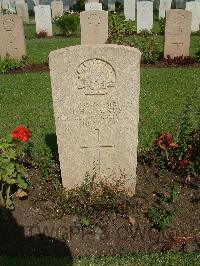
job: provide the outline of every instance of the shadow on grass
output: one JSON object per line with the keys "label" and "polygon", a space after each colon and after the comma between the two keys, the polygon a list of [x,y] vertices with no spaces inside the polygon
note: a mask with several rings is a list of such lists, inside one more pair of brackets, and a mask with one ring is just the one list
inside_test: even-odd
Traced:
{"label": "shadow on grass", "polygon": [[47,134],[45,137],[45,140],[46,144],[50,149],[54,160],[59,163],[58,147],[57,144],[57,137],[55,133],[51,134]]}
{"label": "shadow on grass", "polygon": [[65,242],[54,238],[51,234],[46,235],[42,233],[36,234],[32,234],[31,226],[23,227],[17,224],[17,222],[10,211],[8,211],[4,208],[0,208],[0,256],[15,257],[25,257],[30,256],[35,258],[40,257],[40,258],[45,257],[54,257],[65,258],[66,265],[73,265],[73,261],[69,247],[67,246]]}

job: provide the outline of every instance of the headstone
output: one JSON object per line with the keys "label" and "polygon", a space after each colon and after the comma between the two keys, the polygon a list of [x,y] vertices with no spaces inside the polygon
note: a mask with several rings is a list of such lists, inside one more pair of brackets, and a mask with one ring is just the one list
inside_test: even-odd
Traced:
{"label": "headstone", "polygon": [[91,176],[95,173],[98,181],[103,180],[112,183],[114,180],[125,181],[125,187],[128,193],[132,194],[135,192],[138,136],[140,73],[140,61],[141,53],[135,48],[130,47],[105,44],[107,45],[87,46],[74,46],[65,48],[51,52],[49,58],[53,100],[59,156],[63,186],[68,190],[81,185],[84,180],[87,173]]}
{"label": "headstone", "polygon": [[86,2],[91,3],[99,3],[99,0],[89,0]]}
{"label": "headstone", "polygon": [[166,10],[172,9],[171,8],[171,6],[172,0],[160,0],[159,13],[159,19],[161,18],[165,18],[165,14]]}
{"label": "headstone", "polygon": [[9,1],[7,0],[2,0],[2,5],[1,3],[2,9],[7,10],[9,9]]}
{"label": "headstone", "polygon": [[124,11],[125,19],[126,21],[130,20],[135,21],[135,0],[124,0]]}
{"label": "headstone", "polygon": [[40,5],[39,0],[33,0],[35,6],[39,5],[39,3]]}
{"label": "headstone", "polygon": [[176,0],[176,9],[185,9],[186,5],[186,1],[188,0]]}
{"label": "headstone", "polygon": [[0,0],[0,16],[3,12],[2,3],[2,0]]}
{"label": "headstone", "polygon": [[96,10],[98,10],[102,11],[102,3],[91,2],[89,3],[85,3],[85,11]]}
{"label": "headstone", "polygon": [[19,16],[21,16],[24,23],[29,24],[29,20],[28,5],[26,3],[22,3],[18,2],[17,4],[16,2],[16,8],[18,17]]}
{"label": "headstone", "polygon": [[153,2],[147,1],[141,1],[137,3],[137,33],[138,33],[143,30],[152,30],[153,26]]}
{"label": "headstone", "polygon": [[52,1],[51,3],[52,15],[52,19],[56,19],[55,18],[63,15],[63,2],[61,1]]}
{"label": "headstone", "polygon": [[115,0],[108,0],[108,11],[115,11]]}
{"label": "headstone", "polygon": [[18,16],[13,14],[14,15],[6,15],[0,16],[0,37],[1,35],[0,42],[0,57],[5,57],[7,53],[8,54],[13,58],[17,59],[21,59],[23,55],[26,55],[26,50],[24,33],[23,28],[22,18]]}
{"label": "headstone", "polygon": [[175,9],[171,9],[171,10],[166,11],[166,16],[165,37],[164,55],[165,59],[168,55],[172,58],[176,57],[177,56],[189,56],[190,38],[191,33],[191,29],[192,13],[189,11]]}
{"label": "headstone", "polygon": [[191,31],[198,31],[200,28],[200,2],[191,1],[186,3],[186,10],[190,11],[191,13],[192,11],[192,18]]}
{"label": "headstone", "polygon": [[69,11],[70,9],[70,0],[63,0],[63,7],[64,11]]}
{"label": "headstone", "polygon": [[108,38],[108,12],[106,11],[84,11],[80,13],[81,36],[81,44],[105,44]]}
{"label": "headstone", "polygon": [[51,12],[50,5],[39,5],[34,7],[35,14],[36,30],[37,35],[38,33],[43,31],[47,32],[47,36],[52,36],[52,29]]}
{"label": "headstone", "polygon": [[12,14],[16,13],[16,1],[14,0],[9,0],[8,3],[8,9],[9,13],[14,13]]}

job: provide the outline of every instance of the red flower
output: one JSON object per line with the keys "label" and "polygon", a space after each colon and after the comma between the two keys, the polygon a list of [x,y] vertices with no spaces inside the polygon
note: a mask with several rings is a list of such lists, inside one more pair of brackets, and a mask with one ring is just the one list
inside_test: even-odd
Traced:
{"label": "red flower", "polygon": [[31,136],[31,132],[22,125],[21,125],[17,127],[12,131],[12,137],[13,139],[17,139],[22,141],[27,142],[30,136]]}
{"label": "red flower", "polygon": [[158,138],[155,143],[155,145],[164,150],[173,148],[177,148],[178,146],[175,142],[174,144],[174,140],[172,134],[171,134],[167,132],[162,134],[158,137]]}

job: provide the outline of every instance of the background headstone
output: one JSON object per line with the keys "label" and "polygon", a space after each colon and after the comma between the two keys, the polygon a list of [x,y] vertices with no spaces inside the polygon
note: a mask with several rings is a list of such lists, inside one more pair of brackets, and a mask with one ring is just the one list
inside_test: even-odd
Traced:
{"label": "background headstone", "polygon": [[108,11],[115,11],[115,0],[108,0]]}
{"label": "background headstone", "polygon": [[140,77],[140,61],[141,53],[135,48],[106,44],[108,45],[89,46],[73,46],[51,52],[49,58],[53,100],[59,156],[63,186],[68,190],[81,185],[85,178],[87,173],[91,176],[96,173],[97,181],[103,180],[112,183],[116,180],[124,181],[126,190],[131,194],[135,193],[138,137],[139,105]]}
{"label": "background headstone", "polygon": [[28,5],[25,3],[18,2],[17,1],[16,6],[17,15],[22,17],[23,22],[27,24],[29,24],[29,20]]}
{"label": "background headstone", "polygon": [[16,13],[16,1],[14,0],[9,0],[8,3],[8,7],[9,13],[14,13],[12,14]]}
{"label": "background headstone", "polygon": [[91,2],[89,3],[85,3],[85,11],[96,10],[98,10],[102,11],[102,3]]}
{"label": "background headstone", "polygon": [[143,30],[152,30],[153,26],[153,2],[147,1],[141,1],[137,3],[137,33],[138,33]]}
{"label": "background headstone", "polygon": [[95,3],[93,2],[98,3],[99,3],[99,0],[88,0],[87,3]]}
{"label": "background headstone", "polygon": [[52,19],[56,19],[55,18],[63,15],[63,2],[61,1],[52,1],[51,3],[52,15]]}
{"label": "background headstone", "polygon": [[159,18],[165,18],[165,14],[166,10],[172,9],[171,8],[171,6],[172,0],[160,0],[159,13]]}
{"label": "background headstone", "polygon": [[187,0],[176,0],[176,9],[185,9]]}
{"label": "background headstone", "polygon": [[135,21],[135,0],[124,0],[124,13],[126,21],[130,20]]}
{"label": "background headstone", "polygon": [[190,11],[191,13],[192,11],[192,18],[191,31],[198,31],[200,28],[200,2],[190,1],[192,2],[187,2],[186,5],[186,10]]}
{"label": "background headstone", "polygon": [[35,6],[39,5],[40,3],[40,1],[38,0],[33,0]]}
{"label": "background headstone", "polygon": [[177,56],[189,56],[190,38],[191,33],[191,29],[192,13],[189,11],[173,9],[166,11],[166,16],[165,37],[164,55],[165,59],[168,55],[172,58],[176,57]]}
{"label": "background headstone", "polygon": [[26,50],[24,33],[23,28],[22,18],[16,15],[4,15],[0,17],[0,57],[3,57],[7,55],[5,54],[9,54],[12,58],[21,59],[23,55],[26,55]]}
{"label": "background headstone", "polygon": [[47,32],[47,36],[52,36],[52,28],[51,13],[51,9],[49,5],[39,5],[34,7],[35,15],[36,29],[36,33],[42,32],[43,31]]}
{"label": "background headstone", "polygon": [[108,38],[108,12],[106,11],[84,11],[80,13],[81,36],[81,44],[105,44]]}

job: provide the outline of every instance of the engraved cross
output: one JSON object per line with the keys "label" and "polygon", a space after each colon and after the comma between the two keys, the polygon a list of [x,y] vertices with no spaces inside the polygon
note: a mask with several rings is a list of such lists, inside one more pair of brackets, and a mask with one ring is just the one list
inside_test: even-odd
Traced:
{"label": "engraved cross", "polygon": [[101,145],[100,142],[100,131],[99,129],[95,129],[95,130],[97,134],[97,144],[93,146],[83,146],[80,148],[85,149],[93,149],[97,150],[98,154],[98,171],[100,174],[101,168],[101,151],[102,149],[113,148],[116,146],[112,145]]}
{"label": "engraved cross", "polygon": [[178,49],[180,44],[181,45],[183,46],[183,43],[175,42],[177,43],[171,43],[174,44],[178,47],[175,47]]}

